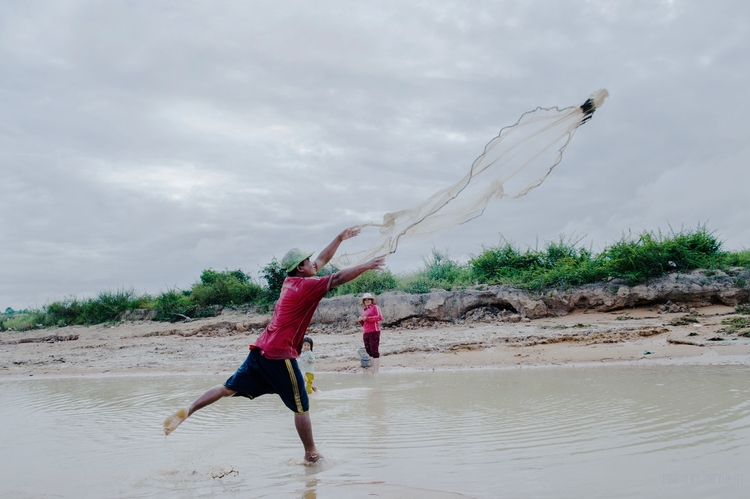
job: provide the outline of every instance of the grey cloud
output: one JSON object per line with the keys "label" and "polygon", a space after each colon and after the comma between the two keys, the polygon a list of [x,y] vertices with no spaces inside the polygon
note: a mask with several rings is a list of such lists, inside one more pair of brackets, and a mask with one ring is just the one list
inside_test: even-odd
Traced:
{"label": "grey cloud", "polygon": [[[413,268],[433,245],[464,258],[504,235],[524,246],[555,238],[562,232],[582,235],[601,247],[625,231],[710,222],[733,248],[747,245],[748,235],[740,201],[747,169],[746,138],[749,6],[742,2],[489,2],[253,2],[71,2],[5,3],[0,7],[0,65],[2,69],[0,143],[0,308],[43,304],[49,299],[122,286],[155,292],[169,286],[188,286],[204,267],[255,270],[293,245],[320,249],[344,226],[409,206],[459,178],[498,130],[535,106],[576,105],[595,89],[606,86],[612,95],[591,122],[580,129],[552,177],[525,198],[491,206],[485,216],[435,239],[400,249],[388,262],[394,270]],[[708,170],[720,178],[702,188]]]}

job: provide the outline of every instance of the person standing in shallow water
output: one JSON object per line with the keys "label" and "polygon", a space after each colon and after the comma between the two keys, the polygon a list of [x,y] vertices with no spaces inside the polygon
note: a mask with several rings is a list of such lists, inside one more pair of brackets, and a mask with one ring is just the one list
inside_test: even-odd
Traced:
{"label": "person standing in shallow water", "polygon": [[309,403],[304,380],[296,360],[300,353],[305,332],[320,301],[328,291],[347,282],[354,280],[367,270],[380,270],[384,267],[385,256],[376,257],[360,265],[323,277],[316,277],[317,271],[329,262],[342,242],[359,234],[360,228],[353,227],[343,231],[322,251],[314,261],[310,260],[312,253],[307,253],[295,248],[286,253],[282,260],[281,265],[288,275],[284,282],[270,322],[252,346],[245,361],[225,383],[211,388],[189,405],[166,418],[163,425],[164,432],[167,436],[196,411],[225,397],[242,396],[252,399],[265,394],[276,393],[294,414],[295,427],[305,450],[304,459],[306,463],[314,463],[322,458],[315,446],[309,412]]}
{"label": "person standing in shallow water", "polygon": [[364,293],[360,299],[363,311],[359,318],[358,322],[363,328],[363,339],[366,351],[372,357],[373,361],[372,365],[373,369],[373,374],[378,374],[379,370],[379,363],[380,322],[383,319],[381,310],[377,305],[377,300],[375,296],[370,293]]}

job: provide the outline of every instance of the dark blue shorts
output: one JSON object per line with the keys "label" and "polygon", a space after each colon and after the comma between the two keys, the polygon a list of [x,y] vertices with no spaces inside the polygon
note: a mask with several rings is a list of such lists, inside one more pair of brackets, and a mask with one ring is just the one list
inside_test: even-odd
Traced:
{"label": "dark blue shorts", "polygon": [[265,394],[278,394],[289,409],[298,414],[306,413],[309,409],[309,403],[304,380],[295,359],[273,360],[263,357],[259,348],[250,349],[247,359],[240,367],[223,385],[229,389],[237,392],[236,396],[242,396],[252,399]]}

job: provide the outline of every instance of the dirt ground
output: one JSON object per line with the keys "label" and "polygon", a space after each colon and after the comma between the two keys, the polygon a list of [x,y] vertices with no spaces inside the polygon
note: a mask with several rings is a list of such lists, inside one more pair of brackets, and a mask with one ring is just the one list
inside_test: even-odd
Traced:
{"label": "dirt ground", "polygon": [[[612,313],[583,313],[516,323],[500,322],[440,323],[384,328],[381,337],[381,371],[510,367],[630,362],[651,363],[750,363],[750,339],[727,331],[722,321],[735,316],[733,307],[711,306],[697,309],[692,313],[660,313],[651,309],[637,309]],[[231,374],[245,358],[248,349],[270,317],[226,314],[217,317],[176,324],[142,321],[86,327],[81,326],[0,334],[0,377],[111,375],[175,373]],[[363,345],[357,324],[341,326],[312,326],[310,333],[315,340],[316,372],[345,371],[357,372],[363,370],[356,350]]]}

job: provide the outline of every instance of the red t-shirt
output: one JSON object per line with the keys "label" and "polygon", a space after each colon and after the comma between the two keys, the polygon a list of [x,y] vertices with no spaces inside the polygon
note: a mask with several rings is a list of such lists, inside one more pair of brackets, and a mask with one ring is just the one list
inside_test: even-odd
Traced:
{"label": "red t-shirt", "polygon": [[301,351],[302,341],[308,326],[320,301],[330,289],[333,275],[322,277],[287,277],[284,282],[270,322],[254,344],[249,348],[259,347],[263,356],[272,360],[297,358]]}

